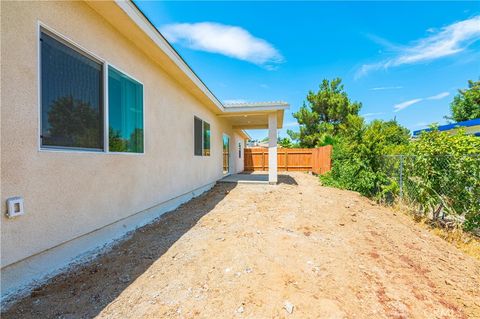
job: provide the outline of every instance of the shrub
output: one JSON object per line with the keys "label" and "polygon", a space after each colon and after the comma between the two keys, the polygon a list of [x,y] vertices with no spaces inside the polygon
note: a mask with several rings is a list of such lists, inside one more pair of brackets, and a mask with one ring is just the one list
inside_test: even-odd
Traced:
{"label": "shrub", "polygon": [[465,227],[471,229],[480,227],[480,139],[471,135],[467,135],[461,130],[454,135],[445,132],[433,131],[422,133],[419,139],[412,143],[412,153],[415,157],[411,165],[406,165],[406,175],[408,179],[406,195],[415,197],[410,200],[417,202],[425,213],[431,213],[433,219],[437,219],[440,213],[457,216],[466,219]]}
{"label": "shrub", "polygon": [[351,116],[334,144],[332,160],[332,169],[330,173],[321,177],[322,182],[327,185],[353,190],[370,197],[376,197],[383,191],[385,187],[389,187],[389,180],[382,170],[384,154],[401,152],[407,147],[409,139],[409,131],[401,126],[395,121],[386,121],[376,120],[365,126],[363,119],[356,116]]}

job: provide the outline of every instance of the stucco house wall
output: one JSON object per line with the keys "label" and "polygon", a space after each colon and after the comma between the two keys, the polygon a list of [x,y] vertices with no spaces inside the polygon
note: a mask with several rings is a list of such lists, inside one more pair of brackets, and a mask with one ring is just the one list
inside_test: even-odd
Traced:
{"label": "stucco house wall", "polygon": [[[5,217],[6,206],[2,204],[1,229],[1,260],[2,274],[17,263],[50,249],[55,249],[78,238],[165,202],[199,189],[206,189],[222,176],[222,134],[235,135],[227,120],[218,117],[178,82],[89,6],[82,2],[1,2],[1,202],[12,196],[23,196],[25,203],[25,215],[10,219]],[[39,149],[39,22],[142,82],[144,87],[145,139],[145,154],[121,154],[92,152],[48,151]],[[194,156],[193,131],[194,115],[211,124],[211,156]],[[232,171],[238,171],[237,162],[232,160]],[[231,143],[231,153],[236,154],[236,143]]]}

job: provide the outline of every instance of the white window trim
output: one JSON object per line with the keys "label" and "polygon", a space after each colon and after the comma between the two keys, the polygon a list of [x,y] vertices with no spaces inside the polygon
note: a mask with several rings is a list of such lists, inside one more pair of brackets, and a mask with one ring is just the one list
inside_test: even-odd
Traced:
{"label": "white window trim", "polygon": [[[145,95],[145,84],[133,76],[92,52],[66,36],[58,32],[44,23],[38,20],[37,23],[37,33],[36,37],[37,43],[37,110],[38,114],[37,133],[37,149],[39,152],[58,153],[100,154],[115,155],[126,155],[141,156],[145,155],[146,137],[145,104],[146,106]],[[42,115],[41,92],[41,49],[40,40],[42,31],[46,32],[70,48],[101,64],[103,69],[103,115],[104,119],[103,136],[104,142],[103,149],[87,149],[63,147],[48,147],[42,146],[42,142],[41,137],[42,133],[41,129]],[[109,113],[108,96],[108,67],[111,66],[120,72],[141,84],[142,85],[143,117],[143,152],[109,152],[109,132],[108,117]]]}

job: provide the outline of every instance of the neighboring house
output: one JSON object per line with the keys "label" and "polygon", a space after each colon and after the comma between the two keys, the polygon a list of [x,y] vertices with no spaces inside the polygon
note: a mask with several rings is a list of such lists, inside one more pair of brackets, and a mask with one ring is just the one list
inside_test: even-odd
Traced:
{"label": "neighboring house", "polygon": [[243,129],[268,128],[272,143],[269,150],[272,162],[269,178],[271,183],[276,183],[276,131],[282,127],[284,111],[289,105],[282,102],[245,104],[228,107],[220,102],[131,1],[81,2],[2,2],[1,6],[1,196],[2,204],[1,231],[1,278],[2,300],[37,280],[50,276],[73,261],[78,261],[103,245],[148,222],[210,188],[225,175],[243,170],[243,147],[248,136]]}
{"label": "neighboring house", "polygon": [[[444,131],[449,132],[453,134],[460,128],[462,128],[468,134],[474,135],[480,137],[480,118],[479,118],[477,119],[476,119],[460,122],[448,124],[446,125],[438,126],[438,130],[440,131]],[[413,137],[418,137],[422,132],[426,131],[430,131],[433,129],[429,128],[425,128],[427,129],[418,130],[413,132]]]}

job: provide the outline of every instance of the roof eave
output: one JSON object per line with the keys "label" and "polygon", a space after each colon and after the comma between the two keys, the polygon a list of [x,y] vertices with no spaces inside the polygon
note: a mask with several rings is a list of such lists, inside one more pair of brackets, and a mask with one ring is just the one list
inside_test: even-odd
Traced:
{"label": "roof eave", "polygon": [[[130,1],[115,0],[106,2],[86,0],[86,3],[101,15],[128,38],[135,43],[136,38],[131,35],[135,34],[135,30],[129,30],[127,25],[122,24],[118,18],[123,15],[113,8],[117,8],[137,26],[142,33],[148,37],[151,42],[158,48],[163,55],[160,65],[165,69],[169,68],[167,61],[171,63],[171,67],[175,67],[184,75],[182,81],[188,81],[199,91],[197,94],[201,94],[211,105],[215,108],[217,113],[223,113],[224,107],[220,101],[210,90],[180,55],[162,35],[134,3]],[[177,78],[180,77],[178,71],[167,72],[172,76]],[[147,52],[148,48],[142,48],[140,44],[136,46]],[[151,51],[146,54],[151,56]]]}

